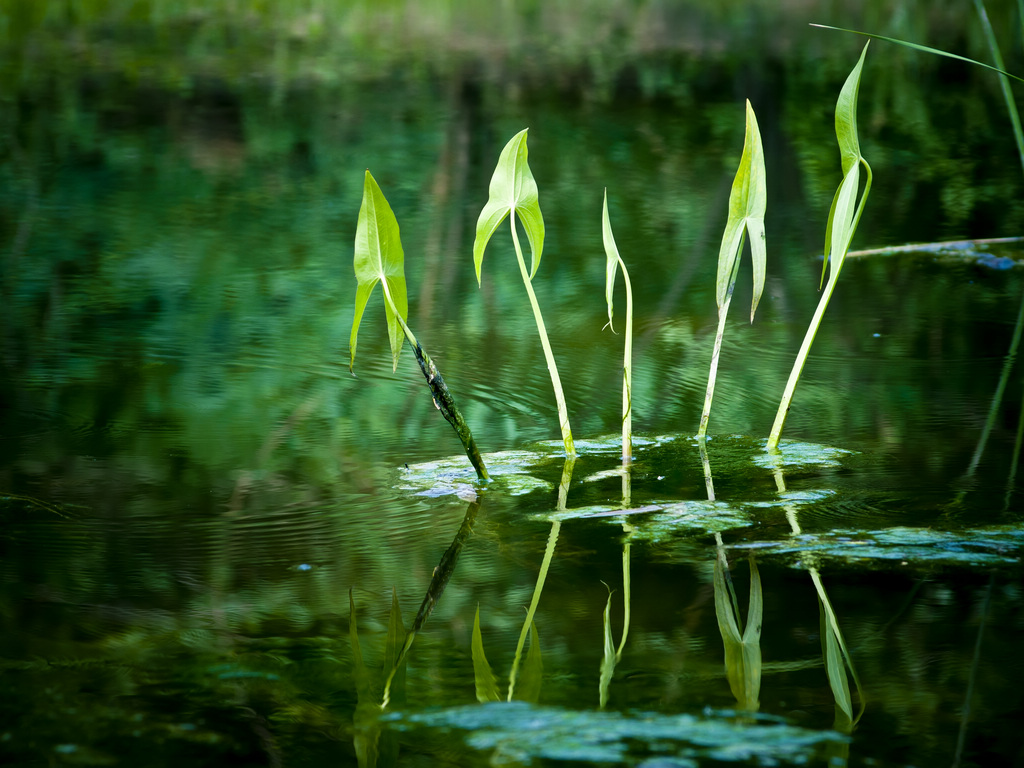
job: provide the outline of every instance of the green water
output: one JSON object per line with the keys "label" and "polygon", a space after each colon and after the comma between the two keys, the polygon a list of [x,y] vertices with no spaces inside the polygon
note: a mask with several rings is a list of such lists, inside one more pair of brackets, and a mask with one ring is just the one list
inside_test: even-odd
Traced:
{"label": "green water", "polygon": [[[4,28],[0,99],[0,763],[18,765],[851,765],[1021,765],[1022,497],[1015,464],[1023,378],[1007,361],[1024,294],[1019,244],[900,252],[849,259],[795,398],[778,461],[762,451],[792,361],[816,303],[824,222],[840,172],[830,109],[860,44],[802,28],[804,21],[881,23],[883,5],[852,21],[752,5],[747,17],[724,20],[698,2],[664,21],[686,43],[645,49],[650,19],[638,12],[617,49],[594,19],[523,9],[506,52],[483,15],[444,16],[464,45],[427,51],[419,38],[391,50],[381,42],[401,30],[354,23],[336,40],[296,3],[282,39],[209,10],[172,23],[123,17],[37,18],[17,3]],[[871,44],[860,94],[862,143],[876,180],[854,247],[1019,235],[1021,175],[995,80]],[[379,181],[402,226],[412,326],[457,395],[495,480],[482,487],[430,398],[408,347],[393,373],[379,291],[364,318],[354,378],[347,369],[353,303],[352,246],[365,168]],[[548,233],[535,284],[565,388],[579,459],[565,464],[550,383],[510,244],[493,240],[478,289],[471,260],[473,230],[500,147],[526,125]],[[768,162],[768,282],[755,324],[744,321],[751,280],[743,270],[725,339],[708,445],[709,486],[695,434],[715,328],[715,260],[743,135],[743,98],[757,110]],[[603,189],[636,296],[633,388],[634,462],[624,475],[618,455],[622,336],[607,330],[599,220]],[[761,634],[729,677],[719,611],[731,601],[720,561],[728,563],[743,632],[753,582],[760,581]],[[530,604],[539,644],[525,638],[515,690],[530,701],[477,703],[473,618],[502,699]],[[381,712],[393,589],[405,630],[421,625]],[[974,21],[946,9],[927,29],[899,21],[937,45],[977,45],[950,33]],[[559,45],[525,39],[545,22]],[[606,604],[613,658],[604,648]]]}

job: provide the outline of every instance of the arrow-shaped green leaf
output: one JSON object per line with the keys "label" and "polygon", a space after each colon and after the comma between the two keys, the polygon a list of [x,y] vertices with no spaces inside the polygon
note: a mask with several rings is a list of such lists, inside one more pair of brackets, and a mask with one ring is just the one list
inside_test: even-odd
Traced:
{"label": "arrow-shaped green leaf", "polygon": [[764,287],[766,270],[766,250],[764,220],[767,200],[766,177],[763,148],[754,112],[748,99],[746,103],[746,125],[744,145],[740,163],[730,193],[729,214],[720,249],[716,287],[716,299],[720,310],[726,302],[734,278],[736,264],[740,256],[745,232],[749,233],[753,268],[753,296],[750,315],[752,321]]}
{"label": "arrow-shaped green leaf", "polygon": [[513,136],[502,150],[489,186],[489,198],[478,219],[474,249],[474,259],[478,284],[481,279],[481,268],[484,252],[491,237],[510,212],[522,222],[530,243],[532,258],[530,278],[536,273],[541,259],[545,230],[539,202],[537,184],[527,162],[527,128]]}
{"label": "arrow-shaped green leaf", "polygon": [[354,269],[358,284],[356,297],[354,319],[350,339],[350,371],[354,365],[358,331],[364,310],[376,284],[383,281],[385,297],[385,309],[393,358],[393,365],[395,370],[403,341],[402,325],[408,313],[407,287],[404,272],[404,257],[397,220],[391,208],[368,169],[365,174],[363,198],[358,217],[354,255]]}
{"label": "arrow-shaped green leaf", "polygon": [[[830,280],[837,279],[857,226],[870,189],[871,173],[870,167],[860,151],[856,114],[861,72],[870,40],[865,46],[858,62],[849,75],[840,93],[835,112],[835,128],[841,155],[841,161],[844,177],[835,195],[830,212],[826,233],[825,262],[829,267]],[[866,171],[865,190],[857,207],[862,163]],[[824,276],[825,265],[823,265],[822,281]]]}

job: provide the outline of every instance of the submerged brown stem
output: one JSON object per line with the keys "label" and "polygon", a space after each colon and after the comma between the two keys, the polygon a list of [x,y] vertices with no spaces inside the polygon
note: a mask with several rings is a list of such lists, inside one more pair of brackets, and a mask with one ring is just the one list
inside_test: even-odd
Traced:
{"label": "submerged brown stem", "polygon": [[489,481],[489,476],[470,429],[434,362],[417,342],[414,346],[414,354],[430,388],[434,404],[457,433],[464,447],[466,454],[480,479]]}

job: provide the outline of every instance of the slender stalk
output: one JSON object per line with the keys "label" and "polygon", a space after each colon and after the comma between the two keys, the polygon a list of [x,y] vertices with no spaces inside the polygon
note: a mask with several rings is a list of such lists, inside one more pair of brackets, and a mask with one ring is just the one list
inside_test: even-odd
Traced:
{"label": "slender stalk", "polygon": [[790,375],[767,443],[767,451],[776,453],[786,418],[790,409],[793,396],[812,344],[837,281],[836,275],[832,275],[826,286],[807,330]]}
{"label": "slender stalk", "polygon": [[699,426],[698,437],[702,441],[706,435],[714,392],[720,355],[724,334],[726,319],[738,274],[740,263],[740,259],[736,257],[725,299],[719,311],[719,319],[710,368],[704,405]]}
{"label": "slender stalk", "polygon": [[631,408],[631,371],[633,320],[633,300],[630,279],[624,263],[620,257],[619,262],[622,271],[626,290],[626,319],[623,368],[622,419],[622,456],[624,465],[630,463],[632,459],[631,428],[632,415]]}
{"label": "slender stalk", "polygon": [[512,237],[522,277],[530,300],[556,399],[561,432],[566,452],[569,457],[574,457],[576,452],[569,422],[566,404],[557,368],[550,345],[542,315],[525,262],[516,229],[515,215],[510,215],[509,219],[511,223]]}
{"label": "slender stalk", "polygon": [[481,455],[469,427],[435,363],[418,342],[415,336],[398,311],[388,289],[386,281],[381,281],[383,287],[385,299],[413,349],[417,361],[430,389],[435,406],[454,429],[462,442],[465,452],[476,472],[479,479],[484,480],[490,479]]}

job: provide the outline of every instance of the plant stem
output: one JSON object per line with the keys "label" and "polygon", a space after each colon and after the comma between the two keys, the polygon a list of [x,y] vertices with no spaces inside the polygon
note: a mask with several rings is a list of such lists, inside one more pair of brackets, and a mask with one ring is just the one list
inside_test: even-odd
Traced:
{"label": "plant stem", "polygon": [[[736,257],[725,299],[719,310],[719,319],[711,362],[704,406],[702,413],[698,434],[698,438],[703,440],[706,435],[714,392],[720,355],[724,334],[726,319],[738,274],[740,263],[740,258]],[[742,239],[740,249],[742,251]]]}
{"label": "plant stem", "polygon": [[525,262],[516,229],[516,220],[514,214],[509,216],[513,241],[521,273],[531,304],[555,395],[561,431],[567,456],[574,457],[576,452],[571,432],[565,400],[556,365],[550,345],[542,315]]}
{"label": "plant stem", "polygon": [[632,420],[631,405],[631,371],[633,320],[633,302],[630,279],[624,263],[620,257],[619,262],[623,275],[626,292],[626,317],[623,370],[622,419],[622,439],[623,463],[628,464],[632,461],[631,424]]}
{"label": "plant stem", "polygon": [[805,364],[812,344],[833,291],[837,282],[838,272],[834,272],[830,276],[808,328],[786,385],[783,397],[776,415],[767,444],[767,451],[772,452],[777,452],[780,438],[796,387]]}
{"label": "plant stem", "polygon": [[458,435],[466,453],[480,480],[490,480],[489,476],[470,429],[436,365],[419,343],[409,327],[398,312],[388,290],[386,281],[382,281],[385,298],[413,349],[415,357],[426,380],[435,406],[450,424]]}

